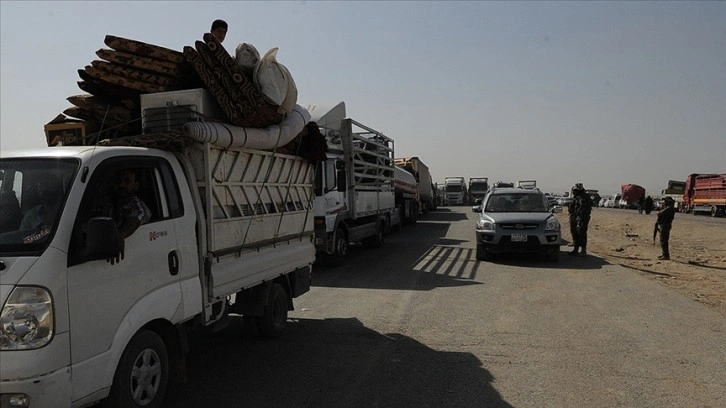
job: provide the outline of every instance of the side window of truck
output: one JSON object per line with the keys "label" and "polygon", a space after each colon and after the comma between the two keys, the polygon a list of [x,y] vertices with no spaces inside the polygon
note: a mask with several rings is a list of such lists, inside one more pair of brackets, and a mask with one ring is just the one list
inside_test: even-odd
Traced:
{"label": "side window of truck", "polygon": [[168,219],[177,218],[183,215],[183,207],[179,187],[170,165],[166,160],[160,158],[140,157],[119,157],[107,160],[99,166],[90,179],[79,208],[73,230],[71,243],[69,249],[69,266],[80,263],[85,262],[84,253],[86,246],[86,224],[92,217],[105,216],[116,218],[119,214],[119,190],[124,188],[123,183],[131,181],[126,177],[131,172],[137,184],[136,195],[148,209],[150,216],[146,224],[150,224]]}

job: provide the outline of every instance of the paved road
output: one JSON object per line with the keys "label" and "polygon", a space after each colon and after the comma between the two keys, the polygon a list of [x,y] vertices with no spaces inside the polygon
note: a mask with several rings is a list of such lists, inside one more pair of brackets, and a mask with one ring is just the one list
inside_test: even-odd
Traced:
{"label": "paved road", "polygon": [[726,407],[726,320],[713,311],[631,271],[597,258],[563,258],[558,265],[534,258],[504,257],[491,264],[474,260],[473,215],[468,207],[444,208],[388,237],[383,249],[354,248],[347,267],[315,269],[314,289],[297,300],[286,335],[276,340],[249,337],[239,321],[220,333],[192,337],[188,384],[170,389],[166,407],[615,407]]}

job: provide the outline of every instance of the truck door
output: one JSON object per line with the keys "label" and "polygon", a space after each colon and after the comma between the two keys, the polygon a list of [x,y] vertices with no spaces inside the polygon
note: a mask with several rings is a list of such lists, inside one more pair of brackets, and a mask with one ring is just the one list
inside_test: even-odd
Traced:
{"label": "truck door", "polygon": [[[71,355],[74,401],[109,385],[113,378],[116,361],[129,339],[139,327],[153,317],[166,317],[182,307],[181,281],[183,273],[179,273],[180,259],[176,231],[183,229],[194,231],[194,226],[183,225],[183,210],[179,198],[179,187],[173,179],[169,162],[159,157],[126,156],[109,159],[100,164],[90,178],[80,206],[69,249],[68,282],[68,302],[71,337]],[[137,195],[146,205],[150,213],[149,220],[125,239],[124,259],[114,264],[106,260],[84,261],[83,256],[85,222],[93,216],[106,215],[109,208],[119,207],[113,193],[119,187],[110,182],[120,169],[133,169],[139,186]]]}

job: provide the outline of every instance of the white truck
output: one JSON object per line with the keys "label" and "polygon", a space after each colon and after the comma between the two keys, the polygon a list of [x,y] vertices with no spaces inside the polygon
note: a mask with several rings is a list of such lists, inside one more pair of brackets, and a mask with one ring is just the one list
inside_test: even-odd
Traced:
{"label": "white truck", "polygon": [[448,205],[463,205],[467,204],[468,200],[467,186],[464,177],[446,177],[444,181],[444,189]]}
{"label": "white truck", "polygon": [[469,182],[468,191],[470,200],[470,204],[475,204],[476,199],[483,199],[489,190],[488,177],[473,177],[469,178]]}
{"label": "white truck", "polygon": [[[0,232],[0,407],[82,407],[103,399],[112,407],[160,406],[170,379],[183,379],[187,332],[195,328],[220,329],[237,313],[263,335],[273,337],[282,334],[294,298],[309,291],[315,254],[312,205],[314,166],[301,157],[260,150],[221,147],[196,142],[175,152],[148,147],[96,146],[69,146],[3,153],[0,157],[0,192],[15,196],[22,211],[31,212],[39,202],[47,207],[41,224]],[[93,214],[98,202],[108,194],[108,181],[119,169],[133,169],[140,184],[139,196],[151,210],[151,219],[126,239],[123,259],[117,263],[106,261],[118,253],[118,230],[114,219]]]}
{"label": "white truck", "polygon": [[316,177],[314,208],[315,222],[315,243],[317,252],[334,264],[342,264],[352,243],[361,243],[374,248],[383,246],[385,234],[401,221],[395,206],[394,187],[394,141],[382,133],[347,117],[344,102],[333,105],[314,104],[307,107],[311,115],[311,121],[317,123],[326,139],[328,147],[327,160],[319,164]]}
{"label": "white truck", "polygon": [[419,204],[419,210],[420,214],[425,214],[436,209],[437,205],[435,198],[433,181],[428,166],[418,157],[403,157],[395,159],[395,164],[413,175],[417,183],[417,192]]}

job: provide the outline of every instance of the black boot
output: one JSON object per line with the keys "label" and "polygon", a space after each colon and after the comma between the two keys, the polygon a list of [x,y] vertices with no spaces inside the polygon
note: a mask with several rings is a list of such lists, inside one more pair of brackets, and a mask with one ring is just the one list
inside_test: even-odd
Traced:
{"label": "black boot", "polygon": [[579,248],[578,246],[575,246],[573,250],[567,254],[572,255],[573,255],[573,256],[578,254]]}

